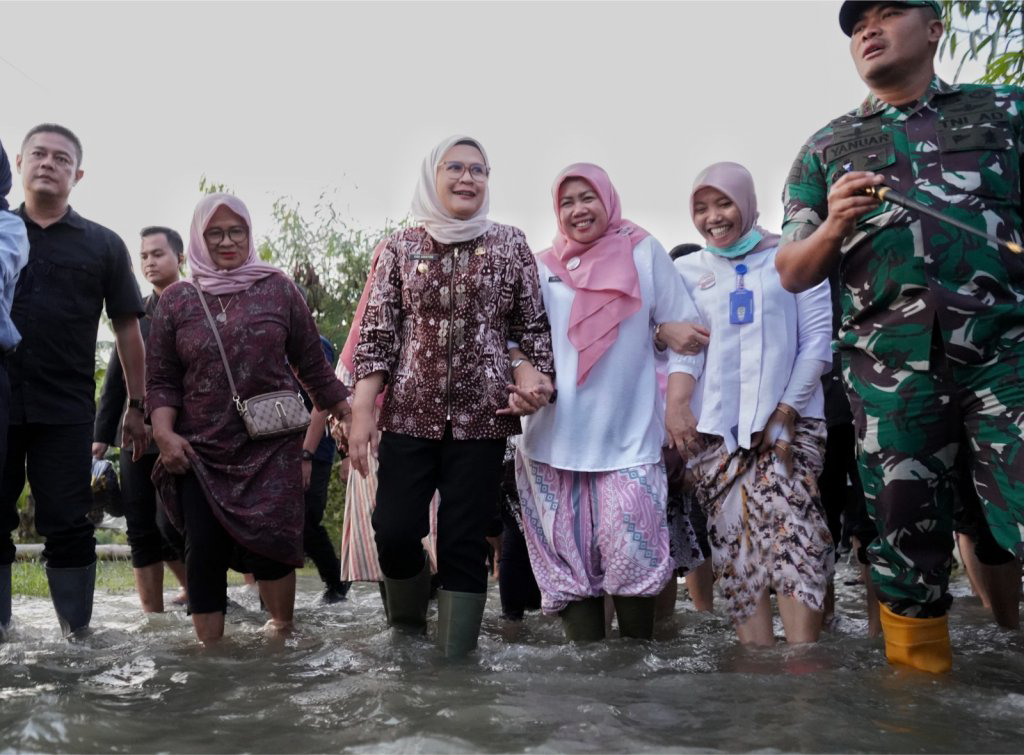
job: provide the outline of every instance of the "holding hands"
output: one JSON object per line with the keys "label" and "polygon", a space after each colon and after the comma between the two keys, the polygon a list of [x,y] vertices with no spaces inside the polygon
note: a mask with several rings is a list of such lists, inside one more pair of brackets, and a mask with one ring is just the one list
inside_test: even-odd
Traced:
{"label": "holding hands", "polygon": [[534,413],[551,402],[555,395],[555,389],[550,377],[544,373],[538,371],[524,358],[520,357],[513,360],[517,363],[513,371],[513,377],[516,383],[507,385],[509,393],[508,406],[497,411],[497,415],[509,415],[520,416],[529,415]]}

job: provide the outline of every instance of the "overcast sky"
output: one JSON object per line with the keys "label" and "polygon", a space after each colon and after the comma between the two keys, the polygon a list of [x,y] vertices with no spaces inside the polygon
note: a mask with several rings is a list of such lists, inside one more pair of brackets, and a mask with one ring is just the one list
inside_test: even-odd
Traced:
{"label": "overcast sky", "polygon": [[[697,238],[687,212],[688,189],[699,170],[714,161],[733,160],[750,167],[757,184],[763,225],[779,227],[781,185],[801,144],[816,129],[861,101],[866,91],[856,75],[837,18],[839,2],[633,2],[298,3],[0,3],[0,136],[12,158],[26,130],[42,121],[56,121],[73,129],[83,141],[85,177],[70,198],[77,211],[116,230],[135,253],[139,228],[151,224],[171,225],[187,235],[201,175],[226,184],[251,207],[257,236],[269,229],[271,203],[281,196],[308,204],[326,190],[355,226],[372,229],[406,215],[421,157],[448,134],[466,133],[482,141],[492,161],[491,218],[524,228],[535,251],[548,245],[555,229],[549,186],[560,169],[573,161],[593,161],[607,169],[623,200],[624,214],[652,232],[666,247]],[[951,80],[953,65],[940,61],[940,73]],[[18,177],[11,199],[22,200]]]}

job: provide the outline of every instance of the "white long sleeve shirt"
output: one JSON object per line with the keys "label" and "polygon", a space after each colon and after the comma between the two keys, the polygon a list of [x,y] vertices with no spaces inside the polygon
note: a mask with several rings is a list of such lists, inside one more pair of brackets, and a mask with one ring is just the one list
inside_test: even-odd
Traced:
{"label": "white long sleeve shirt", "polygon": [[[775,247],[734,261],[703,250],[675,260],[675,265],[711,334],[702,371],[690,371],[698,381],[691,406],[698,421],[698,431],[723,437],[730,454],[738,447],[751,448],[751,435],[764,429],[770,416],[781,401],[793,407],[803,417],[824,418],[824,401],[819,377],[831,368],[832,313],[828,280],[798,295],[784,290],[775,267]],[[746,324],[730,324],[729,293],[737,288],[736,264],[745,263],[744,287],[753,293],[754,322]]]}
{"label": "white long sleeve shirt", "polygon": [[[538,259],[542,293],[551,328],[556,370],[557,401],[523,420],[522,452],[529,458],[562,469],[581,471],[607,471],[659,461],[664,437],[664,403],[657,382],[652,335],[653,326],[666,322],[697,320],[697,310],[663,247],[650,235],[633,249],[643,303],[642,308],[620,324],[616,342],[601,356],[582,385],[577,385],[578,352],[568,340],[569,315],[576,292],[560,280]],[[703,356],[670,355],[667,371],[700,374]]]}

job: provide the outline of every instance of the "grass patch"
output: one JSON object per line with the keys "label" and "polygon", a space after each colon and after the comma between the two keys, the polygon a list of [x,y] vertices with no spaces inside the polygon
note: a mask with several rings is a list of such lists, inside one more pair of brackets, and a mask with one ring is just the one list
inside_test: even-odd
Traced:
{"label": "grass patch", "polygon": [[[43,564],[37,560],[20,560],[12,564],[12,595],[49,598],[49,590]],[[108,592],[125,593],[134,591],[135,587],[133,570],[130,561],[122,559],[97,560],[96,589]],[[228,571],[228,587],[244,585],[244,577],[237,572]],[[170,590],[178,585],[171,571],[165,569],[165,587]],[[307,566],[297,572],[301,575],[308,574],[316,575],[316,570]]]}

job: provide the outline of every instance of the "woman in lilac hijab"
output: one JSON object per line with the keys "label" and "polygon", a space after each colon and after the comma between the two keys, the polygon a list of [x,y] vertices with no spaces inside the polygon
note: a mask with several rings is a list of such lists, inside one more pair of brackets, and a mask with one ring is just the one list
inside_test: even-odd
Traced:
{"label": "woman in lilac hijab", "polygon": [[[250,438],[237,408],[212,328],[217,327],[240,398],[294,388],[293,372],[317,406],[341,419],[348,415],[347,392],[324,359],[317,330],[301,293],[279,270],[258,260],[248,212],[241,200],[222,193],[202,198],[194,213],[189,244],[190,278],[167,287],[153,316],[146,358],[147,393],[145,402],[160,455],[152,476],[169,520],[184,533],[189,606],[197,636],[202,643],[216,642],[223,635],[226,604],[226,573],[229,567],[255,576],[271,620],[267,628],[277,634],[291,628],[295,590],[295,569],[303,564],[303,491],[300,454],[302,433],[267,439]],[[210,323],[198,297],[204,297],[216,323]]]}
{"label": "woman in lilac hijab", "polygon": [[[714,573],[741,642],[766,646],[774,641],[769,590],[775,588],[787,642],[816,642],[821,626],[824,595],[834,565],[831,537],[821,513],[817,479],[823,464],[825,429],[821,375],[831,368],[831,307],[828,283],[794,296],[782,287],[774,263],[778,237],[755,224],[758,216],[752,176],[741,164],[725,162],[709,166],[695,180],[689,203],[693,222],[707,244],[704,250],[681,258],[675,263],[711,334],[702,371],[693,373],[688,386],[692,393],[687,442],[690,466],[696,480],[694,497],[707,514]],[[685,346],[674,325],[664,325],[659,335],[673,349]]]}

